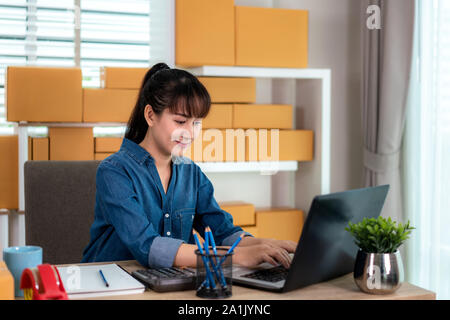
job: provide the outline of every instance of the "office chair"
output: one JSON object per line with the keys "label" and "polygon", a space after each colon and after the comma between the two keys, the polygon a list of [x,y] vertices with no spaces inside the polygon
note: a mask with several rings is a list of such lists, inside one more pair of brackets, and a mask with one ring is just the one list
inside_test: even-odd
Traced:
{"label": "office chair", "polygon": [[90,228],[94,218],[96,184],[95,180],[97,168],[101,161],[27,161],[24,166],[25,190],[25,230],[26,244],[41,246],[43,250],[43,263],[61,264],[80,263],[83,250],[90,240]]}

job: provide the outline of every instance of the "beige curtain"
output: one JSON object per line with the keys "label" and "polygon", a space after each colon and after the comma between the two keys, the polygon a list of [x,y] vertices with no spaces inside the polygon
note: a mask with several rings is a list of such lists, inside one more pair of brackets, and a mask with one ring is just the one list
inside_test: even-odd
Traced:
{"label": "beige curtain", "polygon": [[[400,154],[405,117],[406,102],[410,73],[413,37],[415,0],[364,0],[362,6],[362,52],[363,56],[362,93],[362,121],[364,136],[364,182],[366,186],[389,184],[390,188],[386,202],[381,216],[389,217],[399,222],[404,222],[403,215],[401,183],[399,166],[401,154]],[[373,15],[377,11],[367,10],[371,5],[375,5],[375,9],[379,7],[381,20],[380,28],[369,29],[367,22],[370,18],[370,28],[374,25]]]}

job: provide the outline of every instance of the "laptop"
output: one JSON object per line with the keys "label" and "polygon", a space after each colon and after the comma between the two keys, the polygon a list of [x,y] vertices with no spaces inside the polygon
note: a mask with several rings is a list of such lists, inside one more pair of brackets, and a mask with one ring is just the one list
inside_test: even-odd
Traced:
{"label": "laptop", "polygon": [[351,234],[345,230],[349,222],[356,223],[361,221],[365,218],[376,218],[380,215],[390,185],[383,186],[371,187],[317,196],[313,199],[298,245],[292,259],[290,268],[286,269],[282,266],[274,266],[268,263],[261,264],[255,268],[246,268],[238,266],[233,267],[232,276],[233,284],[277,292],[285,292],[289,291],[332,279],[349,273],[353,271],[358,249]]}

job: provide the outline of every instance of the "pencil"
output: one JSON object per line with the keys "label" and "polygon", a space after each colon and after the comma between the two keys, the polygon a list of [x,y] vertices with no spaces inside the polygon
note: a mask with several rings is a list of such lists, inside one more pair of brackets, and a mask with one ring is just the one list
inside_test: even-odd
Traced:
{"label": "pencil", "polygon": [[245,235],[245,233],[242,233],[238,238],[233,244],[222,259],[220,261],[218,264],[218,266],[219,268],[226,259],[226,256],[232,252],[233,252],[234,249],[239,243]]}
{"label": "pencil", "polygon": [[[214,264],[214,259],[211,258],[212,265],[218,279],[221,283],[222,287],[226,289],[227,285],[220,266]],[[212,232],[209,226],[206,227],[205,237],[209,237],[214,254],[215,255],[216,263],[217,264],[219,258],[218,257],[216,246]]]}
{"label": "pencil", "polygon": [[[202,247],[198,238],[194,231],[193,230],[193,235],[199,251],[201,255],[203,262],[205,266],[206,272],[205,283],[206,281],[206,287],[209,288],[210,286],[210,282],[214,282],[212,275],[210,274],[206,258],[205,258]],[[215,284],[211,284],[212,286]]]}

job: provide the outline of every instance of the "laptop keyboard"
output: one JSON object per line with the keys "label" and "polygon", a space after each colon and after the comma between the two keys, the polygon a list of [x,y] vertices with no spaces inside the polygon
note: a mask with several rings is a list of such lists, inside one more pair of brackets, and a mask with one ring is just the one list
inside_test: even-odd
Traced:
{"label": "laptop keyboard", "polygon": [[272,282],[276,282],[287,279],[288,269],[282,266],[278,266],[272,268],[260,270],[247,274],[241,276],[244,277],[265,281]]}

